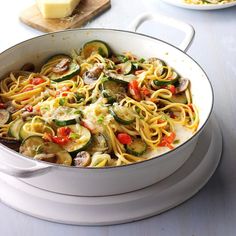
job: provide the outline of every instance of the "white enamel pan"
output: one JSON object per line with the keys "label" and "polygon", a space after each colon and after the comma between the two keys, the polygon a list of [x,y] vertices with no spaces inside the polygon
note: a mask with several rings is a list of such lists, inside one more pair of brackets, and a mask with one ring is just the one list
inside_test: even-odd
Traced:
{"label": "white enamel pan", "polygon": [[[82,196],[99,196],[119,194],[136,190],[149,186],[165,178],[175,172],[190,156],[194,149],[200,133],[205,127],[212,111],[213,103],[213,94],[212,87],[203,69],[189,56],[185,53],[192,41],[194,36],[194,29],[189,25],[180,21],[163,16],[154,16],[147,13],[138,17],[133,23],[131,27],[131,31],[108,29],[78,29],[47,34],[25,41],[10,48],[0,54],[0,77],[12,70],[18,69],[28,61],[40,66],[49,56],[59,53],[70,53],[72,49],[79,49],[85,42],[96,39],[102,40],[106,42],[117,52],[129,51],[140,57],[157,57],[165,61],[179,72],[182,76],[190,79],[193,98],[193,102],[197,105],[200,115],[200,124],[196,133],[188,140],[175,149],[149,160],[125,166],[112,167],[95,169],[96,168],[84,168],[70,167],[38,161],[25,157],[1,144],[0,147],[0,172],[19,178],[24,182],[39,188],[63,194]],[[135,32],[144,21],[153,19],[158,21],[173,27],[185,33],[185,37],[181,44],[177,47],[171,45],[158,39]]]}

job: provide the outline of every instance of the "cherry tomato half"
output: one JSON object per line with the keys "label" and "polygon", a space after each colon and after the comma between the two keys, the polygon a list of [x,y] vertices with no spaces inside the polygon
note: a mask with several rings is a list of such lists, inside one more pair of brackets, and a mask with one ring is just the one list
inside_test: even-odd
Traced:
{"label": "cherry tomato half", "polygon": [[131,144],[132,143],[132,139],[131,136],[126,133],[119,133],[117,136],[117,138],[121,144]]}
{"label": "cherry tomato half", "polygon": [[32,79],[30,83],[34,85],[38,85],[43,83],[46,81],[42,78],[40,77],[36,77]]}
{"label": "cherry tomato half", "polygon": [[71,132],[71,129],[68,127],[61,127],[57,129],[57,132],[58,136],[62,137],[69,136]]}

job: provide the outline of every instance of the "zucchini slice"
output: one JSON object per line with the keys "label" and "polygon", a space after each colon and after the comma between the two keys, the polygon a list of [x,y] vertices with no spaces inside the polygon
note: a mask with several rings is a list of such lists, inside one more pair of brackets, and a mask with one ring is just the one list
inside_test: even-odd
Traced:
{"label": "zucchini slice", "polygon": [[127,75],[131,73],[133,69],[133,66],[131,62],[129,61],[119,64],[115,67],[118,67],[116,68],[120,70],[121,74]]}
{"label": "zucchini slice", "polygon": [[170,101],[174,103],[178,103],[187,104],[187,98],[185,92],[182,93],[178,94],[176,94],[172,95],[172,97],[168,99]]}
{"label": "zucchini slice", "polygon": [[20,148],[20,153],[26,156],[31,157],[35,159],[54,163],[67,165],[71,165],[72,163],[72,159],[69,153],[65,150],[59,145],[55,143],[50,142],[46,142],[39,136],[30,136],[24,140]]}
{"label": "zucchini slice", "polygon": [[[52,162],[57,164],[61,164],[69,166],[71,166],[72,162],[72,159],[69,153],[59,145],[55,143],[51,142],[45,142],[37,148],[39,149],[37,150],[39,155],[34,157],[36,159],[47,161]],[[51,161],[47,158],[42,156],[40,158],[40,153],[41,155],[46,154],[55,154],[54,157],[55,158],[51,157]]]}
{"label": "zucchini slice", "polygon": [[77,124],[73,125],[66,126],[69,127],[71,130],[70,138],[71,140],[69,142],[63,145],[63,148],[66,150],[73,156],[75,155],[80,151],[86,150],[89,146],[91,142],[91,134],[89,130],[83,126],[80,125],[80,124]]}
{"label": "zucchini slice", "polygon": [[59,119],[55,119],[53,120],[56,125],[59,126],[63,126],[61,127],[74,124],[78,123],[77,122],[77,118],[71,118],[71,117],[66,119],[66,117],[62,117]]}
{"label": "zucchini slice", "polygon": [[124,85],[112,80],[107,80],[103,82],[102,85],[103,90],[109,90],[116,94],[117,93],[121,93],[119,92],[125,93],[126,91],[126,86],[124,86]]}
{"label": "zucchini slice", "polygon": [[65,126],[75,124],[79,122],[80,121],[81,113],[78,114],[78,110],[73,109],[68,107],[64,107],[62,106],[57,109],[56,110],[53,115],[53,122],[58,126]]}
{"label": "zucchini slice", "polygon": [[99,152],[103,153],[108,151],[109,147],[108,142],[106,138],[102,133],[99,133],[92,136],[92,141],[90,146],[87,150],[87,152],[89,152],[92,156],[95,152]]}
{"label": "zucchini slice", "polygon": [[111,54],[111,50],[110,48],[105,42],[98,40],[95,40],[85,43],[82,49],[82,53],[81,53],[84,58],[87,58],[94,53],[99,53],[101,56],[109,58]]}
{"label": "zucchini slice", "polygon": [[9,111],[5,109],[0,109],[0,125],[3,125],[7,123],[11,120],[11,117]]}
{"label": "zucchini slice", "polygon": [[8,134],[10,136],[14,137],[18,140],[20,140],[20,136],[19,135],[21,127],[24,123],[24,121],[20,118],[18,119],[17,119],[12,122],[11,123],[9,127]]}
{"label": "zucchini slice", "polygon": [[115,104],[110,108],[110,112],[111,114],[117,122],[124,125],[128,125],[134,122],[135,121],[135,117],[134,116],[130,110],[129,108]]}
{"label": "zucchini slice", "polygon": [[108,90],[103,90],[102,92],[102,96],[107,99],[107,103],[110,104],[114,104],[112,103],[116,102],[116,97],[112,91]]}
{"label": "zucchini slice", "polygon": [[33,120],[31,120],[24,122],[20,129],[19,136],[21,140],[23,140],[30,136],[36,135],[39,136],[43,136],[44,133],[49,133],[53,135],[54,133],[53,129],[44,121],[40,119],[38,119],[33,125],[34,125],[32,130],[32,121]]}
{"label": "zucchini slice", "polygon": [[102,83],[102,93],[103,97],[108,99],[108,103],[111,104],[112,104],[116,101],[119,100],[120,97],[124,97],[126,92],[126,86],[124,86],[124,84],[116,82],[116,81],[111,80],[107,80]]}
{"label": "zucchini slice", "polygon": [[[80,70],[80,66],[68,56],[66,55],[55,55],[48,60],[46,65],[50,63],[53,67],[54,65],[53,69],[58,68],[58,70],[57,72],[52,70],[47,76],[48,76],[50,80],[57,82],[61,82],[62,81],[71,79],[73,77],[78,74]],[[63,64],[63,61],[67,60],[67,62]],[[62,64],[60,64],[61,62]]]}
{"label": "zucchini slice", "polygon": [[146,152],[147,148],[147,144],[140,138],[137,138],[133,139],[131,144],[126,145],[126,149],[127,153],[128,153],[135,156],[140,156],[144,154]]}
{"label": "zucchini slice", "polygon": [[23,141],[20,147],[20,153],[24,155],[29,157],[33,157],[37,154],[38,150],[38,147],[42,145],[44,142],[44,140],[39,136],[33,135],[28,137],[24,140]]}
{"label": "zucchini slice", "polygon": [[110,80],[112,80],[116,82],[123,83],[124,85],[128,85],[130,81],[131,83],[132,79],[133,81],[135,77],[134,75],[126,75],[118,74],[108,71],[106,71],[105,74],[108,78]]}

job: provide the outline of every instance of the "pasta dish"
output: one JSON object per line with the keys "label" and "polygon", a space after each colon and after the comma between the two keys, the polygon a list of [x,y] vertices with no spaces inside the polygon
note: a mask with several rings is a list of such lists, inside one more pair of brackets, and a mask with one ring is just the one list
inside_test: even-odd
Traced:
{"label": "pasta dish", "polygon": [[37,160],[77,167],[100,167],[125,165],[146,160],[153,157],[152,153],[161,150],[165,152],[174,148],[181,144],[179,129],[185,129],[192,135],[197,129],[199,122],[198,110],[192,101],[190,80],[182,77],[172,68],[163,61],[157,58],[137,58],[132,52],[125,52],[121,54],[114,53],[106,43],[98,40],[94,40],[84,44],[80,51],[73,50],[71,55],[60,54],[54,55],[46,61],[38,72],[34,72],[34,65],[29,63],[24,65],[20,70],[11,72],[0,81],[0,129],[1,141],[6,144],[15,144],[14,149],[18,151],[23,155]]}
{"label": "pasta dish", "polygon": [[236,0],[183,0],[187,3],[192,4],[223,4],[233,2]]}

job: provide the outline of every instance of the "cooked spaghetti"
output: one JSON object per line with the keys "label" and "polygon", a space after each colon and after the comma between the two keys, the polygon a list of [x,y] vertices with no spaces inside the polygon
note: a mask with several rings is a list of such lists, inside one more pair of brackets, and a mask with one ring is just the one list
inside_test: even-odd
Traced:
{"label": "cooked spaghetti", "polygon": [[1,114],[0,131],[1,139],[20,143],[19,152],[24,155],[35,159],[59,164],[86,167],[99,167],[124,165],[142,161],[153,157],[150,153],[160,150],[164,152],[174,148],[180,144],[179,135],[175,127],[181,127],[195,133],[199,123],[199,117],[197,108],[192,102],[190,86],[190,80],[183,78],[172,68],[163,61],[157,58],[138,58],[129,52],[118,54],[113,53],[106,43],[97,40],[86,43],[79,52],[73,51],[71,56],[60,54],[52,57],[42,66],[40,71],[36,72],[27,71],[26,65],[22,70],[12,72],[0,82]]}
{"label": "cooked spaghetti", "polygon": [[186,3],[191,4],[197,4],[201,5],[208,4],[224,4],[236,1],[234,0],[184,0]]}

